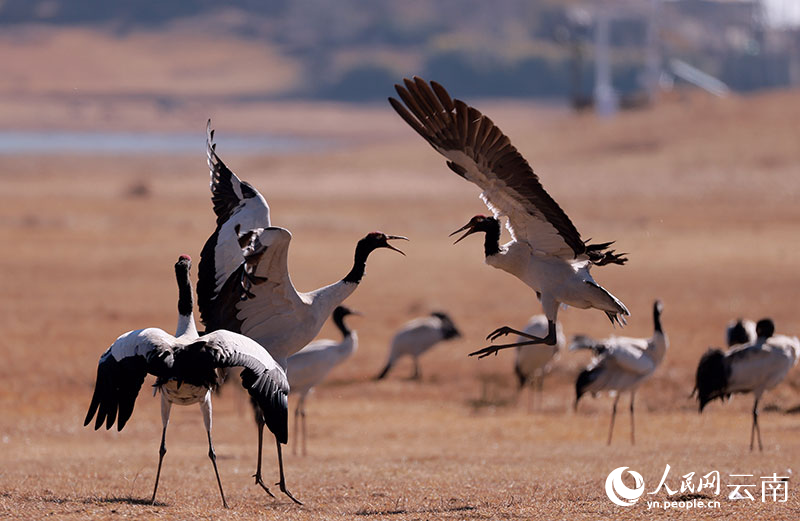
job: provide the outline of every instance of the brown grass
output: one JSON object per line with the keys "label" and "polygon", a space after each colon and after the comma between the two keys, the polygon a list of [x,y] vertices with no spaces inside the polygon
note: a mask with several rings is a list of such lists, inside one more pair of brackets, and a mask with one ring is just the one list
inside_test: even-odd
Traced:
{"label": "brown grass", "polygon": [[[121,332],[142,326],[174,327],[176,295],[171,266],[181,252],[196,258],[213,224],[203,157],[5,157],[0,171],[1,321],[0,516],[17,519],[106,519],[122,516],[145,519],[517,519],[702,518],[797,519],[800,507],[792,480],[788,504],[722,502],[720,510],[648,513],[643,501],[628,510],[612,505],[603,494],[603,483],[610,470],[625,465],[643,474],[649,493],[668,464],[672,465],[669,484],[674,489],[681,475],[719,470],[726,485],[737,472],[762,476],[797,468],[799,419],[781,412],[798,403],[796,373],[766,398],[762,424],[765,453],[748,453],[749,397],[697,414],[689,395],[695,363],[707,346],[721,344],[725,322],[732,318],[773,316],[780,332],[800,332],[796,302],[800,181],[796,123],[800,118],[800,93],[778,93],[757,98],[716,100],[695,96],[606,122],[525,104],[487,103],[480,105],[514,140],[586,238],[613,239],[632,258],[628,266],[597,269],[594,276],[627,303],[633,314],[625,334],[650,335],[650,303],[661,297],[671,346],[664,364],[637,395],[637,446],[629,446],[627,412],[619,416],[613,446],[605,447],[610,398],[587,399],[575,415],[570,409],[574,377],[588,357],[568,352],[547,383],[543,411],[532,415],[515,402],[509,352],[480,361],[466,357],[496,325],[519,325],[540,309],[531,291],[515,279],[483,265],[478,239],[452,246],[446,235],[485,209],[472,186],[448,172],[441,159],[384,106],[355,111],[339,106],[299,106],[280,107],[282,125],[347,139],[350,144],[329,152],[302,156],[242,157],[226,153],[226,133],[274,124],[271,106],[233,107],[218,125],[220,154],[270,200],[275,223],[292,229],[291,274],[299,289],[316,287],[346,274],[357,238],[374,229],[410,236],[405,258],[384,250],[372,255],[364,283],[348,302],[367,316],[351,320],[361,336],[361,349],[320,388],[309,403],[310,455],[286,457],[289,488],[307,503],[301,507],[267,497],[252,484],[256,434],[243,393],[231,385],[216,402],[214,433],[222,478],[233,509],[222,511],[208,460],[199,411],[174,409],[158,504],[146,505],[154,479],[160,426],[157,401],[144,388],[133,419],[121,434],[82,428],[99,354]],[[465,336],[424,356],[422,383],[404,380],[411,367],[402,363],[386,382],[369,381],[383,363],[388,339],[402,322],[438,307],[450,311]],[[602,313],[569,309],[561,314],[566,332],[606,335],[612,332]],[[272,444],[264,457],[268,479],[277,478]],[[193,125],[202,130],[203,116],[188,111],[174,116]]]}

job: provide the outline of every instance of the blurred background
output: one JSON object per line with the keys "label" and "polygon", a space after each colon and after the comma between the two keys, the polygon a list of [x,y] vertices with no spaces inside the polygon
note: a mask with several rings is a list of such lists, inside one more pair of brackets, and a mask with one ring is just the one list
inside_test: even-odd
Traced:
{"label": "blurred background", "polygon": [[[800,81],[800,6],[794,0],[502,0],[492,3],[479,0],[413,0],[401,2],[354,0],[328,2],[323,0],[131,1],[4,0],[0,5],[0,47],[5,62],[0,84],[1,127],[9,129],[114,127],[138,128],[149,119],[151,132],[190,123],[196,129],[200,118],[220,105],[253,106],[270,101],[315,101],[382,102],[398,79],[415,74],[457,87],[459,96],[533,98],[549,104],[599,110],[602,114],[648,105],[661,92],[692,85],[720,95],[796,86]],[[156,115],[166,116],[159,125],[151,124]]]}

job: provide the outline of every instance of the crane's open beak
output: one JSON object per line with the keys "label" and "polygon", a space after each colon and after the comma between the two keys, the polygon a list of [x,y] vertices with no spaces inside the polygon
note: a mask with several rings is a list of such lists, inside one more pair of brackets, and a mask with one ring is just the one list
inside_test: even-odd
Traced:
{"label": "crane's open beak", "polygon": [[471,222],[465,225],[452,233],[448,236],[450,237],[462,231],[469,230],[454,242],[455,245],[466,237],[476,232],[476,230]]}
{"label": "crane's open beak", "polygon": [[[387,235],[385,240],[403,240],[407,241],[410,240],[406,237],[402,236]],[[384,246],[384,247],[395,251],[405,256],[405,253],[399,249],[387,243]]]}

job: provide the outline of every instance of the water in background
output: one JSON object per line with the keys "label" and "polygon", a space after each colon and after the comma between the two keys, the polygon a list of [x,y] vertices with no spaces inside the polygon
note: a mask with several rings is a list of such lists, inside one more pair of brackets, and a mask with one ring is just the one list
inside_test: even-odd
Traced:
{"label": "water in background", "polygon": [[[0,131],[0,155],[52,154],[57,155],[69,154],[82,155],[135,155],[144,154],[167,155],[205,155],[205,135],[196,133],[155,133],[109,132],[43,131]],[[317,152],[330,148],[334,143],[328,139],[272,135],[262,135],[226,134],[224,148],[226,152],[242,154],[279,154]]]}

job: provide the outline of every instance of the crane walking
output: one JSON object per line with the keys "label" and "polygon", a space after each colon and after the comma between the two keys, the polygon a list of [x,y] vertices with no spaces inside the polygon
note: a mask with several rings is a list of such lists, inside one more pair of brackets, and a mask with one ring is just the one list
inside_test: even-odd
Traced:
{"label": "crane walking", "polygon": [[440,342],[449,340],[459,337],[460,333],[449,316],[445,312],[437,311],[426,317],[414,319],[405,324],[393,337],[390,347],[389,357],[381,373],[374,379],[379,380],[384,378],[393,366],[397,359],[407,356],[413,357],[414,369],[413,379],[419,380],[421,376],[419,361],[419,357]]}

